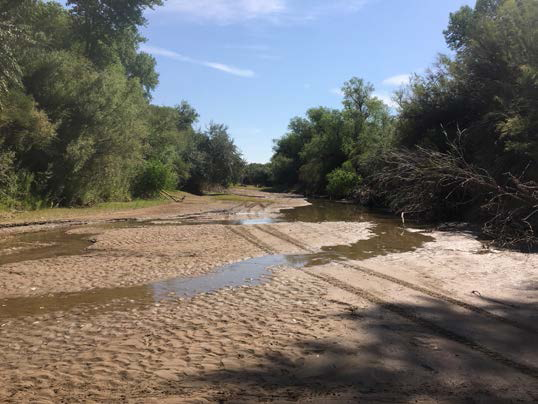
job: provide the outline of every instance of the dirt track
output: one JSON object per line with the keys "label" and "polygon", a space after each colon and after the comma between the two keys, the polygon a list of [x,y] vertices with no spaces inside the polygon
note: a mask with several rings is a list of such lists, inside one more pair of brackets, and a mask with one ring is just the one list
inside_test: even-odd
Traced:
{"label": "dirt track", "polygon": [[[308,265],[301,269],[279,266],[266,282],[156,302],[146,295],[77,305],[65,311],[38,307],[29,316],[0,316],[0,401],[4,402],[224,402],[276,401],[281,402],[505,402],[538,400],[538,256],[486,250],[472,235],[431,232],[417,248],[395,252],[375,253],[378,238],[387,237],[376,222],[308,221],[242,224],[209,224],[205,221],[275,217],[282,207],[304,205],[303,200],[242,190],[261,202],[195,202],[136,212],[144,222],[134,227],[101,226],[105,217],[89,218],[92,228],[66,227],[69,233],[91,233],[94,242],[81,254],[7,263],[1,266],[0,297],[6,306],[18,299],[26,304],[48,301],[61,292],[91,293],[94,288],[121,288],[177,277],[203,275],[224,264],[272,254],[291,254],[308,257]],[[372,250],[363,258],[334,259],[329,253],[348,251],[350,244]],[[5,237],[12,237],[28,228],[2,230]]]}

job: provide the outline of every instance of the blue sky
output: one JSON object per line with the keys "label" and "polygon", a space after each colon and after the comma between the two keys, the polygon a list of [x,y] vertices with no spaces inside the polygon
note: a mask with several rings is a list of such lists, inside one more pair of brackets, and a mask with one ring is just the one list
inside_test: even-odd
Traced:
{"label": "blue sky", "polygon": [[320,106],[339,108],[341,101],[339,90],[343,82],[356,75],[374,84],[378,96],[390,103],[390,94],[403,83],[410,73],[422,71],[432,64],[437,53],[448,52],[441,32],[447,27],[449,13],[466,4],[473,5],[475,0],[168,0],[165,6],[147,13],[149,23],[142,33],[149,39],[143,48],[157,58],[160,83],[154,94],[153,103],[161,105],[176,105],[184,98],[202,115],[199,124],[203,127],[211,121],[228,124],[231,133],[248,162],[268,162],[272,153],[272,140],[283,135],[291,118],[305,113],[308,108]]}

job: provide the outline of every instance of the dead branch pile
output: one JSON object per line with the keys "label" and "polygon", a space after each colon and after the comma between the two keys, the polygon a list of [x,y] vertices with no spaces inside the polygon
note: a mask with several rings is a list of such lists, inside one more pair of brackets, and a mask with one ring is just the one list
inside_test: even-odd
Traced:
{"label": "dead branch pile", "polygon": [[508,172],[497,180],[485,170],[468,163],[463,154],[460,137],[457,141],[451,142],[449,151],[444,153],[423,148],[412,150],[400,150],[388,152],[382,157],[383,169],[370,178],[370,185],[393,211],[431,221],[466,219],[481,223],[483,232],[501,246],[538,246],[536,234],[538,230],[538,185],[535,181],[524,180]]}

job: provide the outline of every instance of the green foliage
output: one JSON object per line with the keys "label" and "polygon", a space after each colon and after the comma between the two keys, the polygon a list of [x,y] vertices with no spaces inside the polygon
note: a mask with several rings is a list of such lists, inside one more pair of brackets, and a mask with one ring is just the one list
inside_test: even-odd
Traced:
{"label": "green foliage", "polygon": [[15,152],[0,152],[0,207],[14,208],[19,209],[33,209],[41,207],[43,200],[36,196],[32,192],[32,188],[34,184],[34,175],[26,170],[16,168]]}
{"label": "green foliage", "polygon": [[153,160],[146,162],[140,174],[136,177],[133,190],[136,197],[153,198],[159,195],[160,191],[167,189],[174,188],[176,184],[177,179],[172,169],[168,166],[157,160]]}
{"label": "green foliage", "polygon": [[416,76],[408,88],[399,94],[400,108],[396,131],[396,142],[400,149],[386,155],[377,162],[371,185],[388,206],[396,211],[419,215],[434,220],[478,219],[482,221],[484,233],[494,237],[502,245],[538,245],[535,234],[538,224],[535,218],[538,174],[538,43],[538,3],[534,0],[478,0],[474,8],[466,6],[451,15],[448,29],[444,32],[447,43],[455,52],[455,57],[440,56],[434,67],[421,77]]}
{"label": "green foliage", "polygon": [[[111,62],[114,57],[122,56],[122,48],[126,46],[134,49],[142,40],[137,31],[137,27],[145,25],[146,21],[143,15],[145,9],[161,5],[163,0],[133,0],[127,1],[105,0],[68,0],[68,4],[75,28],[76,37],[83,45],[83,53],[94,62],[101,65]],[[126,60],[120,60],[125,64]]]}
{"label": "green foliage", "polygon": [[128,199],[131,181],[141,157],[141,141],[146,135],[146,127],[141,115],[146,108],[142,90],[136,80],[129,79],[121,65],[111,65],[103,70],[98,70],[83,56],[76,57],[67,51],[36,53],[33,65],[29,66],[26,81],[27,88],[34,96],[37,102],[47,110],[50,118],[57,123],[57,138],[49,155],[49,164],[53,177],[49,185],[49,191],[54,200],[69,204],[90,204],[114,198]]}
{"label": "green foliage", "polygon": [[298,177],[298,173],[296,168],[296,164],[293,158],[277,153],[272,157],[270,165],[271,165],[271,180],[273,184],[282,185],[289,188],[296,184]]}
{"label": "green foliage", "polygon": [[213,125],[205,132],[197,132],[192,128],[199,114],[184,100],[175,108],[149,105],[152,91],[158,83],[155,58],[138,50],[144,39],[138,31],[145,24],[144,11],[162,4],[162,0],[68,0],[66,8],[59,3],[40,0],[0,0],[0,205],[16,207],[37,207],[42,203],[57,205],[94,205],[104,201],[131,199],[133,191],[137,196],[154,197],[162,188],[176,188],[193,183],[198,187],[224,186],[240,180],[243,163],[240,154],[223,125]]}
{"label": "green foliage", "polygon": [[246,185],[265,186],[271,186],[271,168],[270,164],[264,164],[252,163],[245,166],[243,177],[242,184]]}
{"label": "green foliage", "polygon": [[[144,151],[144,158],[147,160],[157,160],[171,168],[177,181],[174,187],[179,187],[185,184],[189,178],[191,166],[189,163],[190,153],[193,146],[193,141],[194,133],[192,125],[197,117],[196,112],[185,101],[180,106],[174,107],[169,107],[149,106],[147,114],[147,123],[149,131]],[[189,116],[185,117],[185,108],[190,108]]]}
{"label": "green foliage", "polygon": [[[436,66],[423,77],[416,77],[410,87],[402,97],[398,133],[401,144],[408,147],[416,145],[433,148],[443,152],[447,150],[447,141],[455,139],[459,128],[466,130],[465,145],[466,159],[488,170],[496,177],[508,171],[519,174],[524,172],[529,163],[538,161],[538,26],[538,2],[531,0],[478,0],[475,8],[465,7],[450,16],[450,23],[445,35],[448,43],[456,52],[455,59],[442,56]],[[533,166],[525,172],[531,178],[538,178],[538,168]]]}
{"label": "green foliage", "polygon": [[373,86],[357,78],[353,78],[345,83],[342,90],[344,94],[343,110],[337,110],[320,107],[307,110],[307,118],[295,118],[291,120],[288,133],[275,143],[274,153],[271,163],[272,178],[275,185],[283,185],[289,187],[296,187],[308,194],[320,194],[328,192],[328,175],[348,161],[353,174],[369,174],[372,160],[379,154],[394,144],[394,120],[388,107],[381,101],[373,96]]}
{"label": "green foliage", "polygon": [[138,29],[146,23],[144,12],[162,4],[162,0],[69,0],[65,7],[56,2],[41,0],[0,0],[0,204],[7,207],[36,208],[42,205],[94,205],[103,201],[131,199],[133,193],[139,196],[154,197],[162,188],[175,188],[193,184],[199,189],[215,186],[226,186],[241,179],[244,164],[240,154],[223,125],[211,125],[206,132],[195,131],[192,126],[198,118],[197,112],[184,100],[175,108],[149,105],[152,90],[159,84],[155,58],[138,50],[144,39]]}
{"label": "green foliage", "polygon": [[227,187],[234,183],[239,183],[242,177],[245,164],[240,152],[228,133],[226,125],[211,123],[205,132],[199,132],[194,134],[192,149],[190,153],[191,177],[187,185],[187,189],[199,193],[206,189],[210,189],[214,187]]}
{"label": "green foliage", "polygon": [[349,171],[343,168],[338,168],[327,174],[327,191],[330,197],[336,199],[348,198],[356,192],[359,185],[360,185],[361,179],[357,174],[352,171]]}
{"label": "green foliage", "polygon": [[21,44],[30,42],[24,25],[20,23],[24,10],[27,6],[27,0],[16,2],[8,0],[0,0],[0,110],[2,109],[6,101],[9,91],[14,87],[21,87],[21,81],[22,71],[19,58],[17,55]]}

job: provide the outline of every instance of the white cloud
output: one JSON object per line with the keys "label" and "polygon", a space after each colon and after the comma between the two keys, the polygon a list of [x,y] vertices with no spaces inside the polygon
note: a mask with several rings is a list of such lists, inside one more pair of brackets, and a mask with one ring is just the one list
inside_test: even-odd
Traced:
{"label": "white cloud", "polygon": [[162,9],[164,11],[179,13],[192,17],[200,19],[217,21],[223,23],[230,23],[242,20],[248,20],[271,16],[281,13],[286,10],[286,5],[285,0],[182,0],[169,0]]}
{"label": "white cloud", "polygon": [[396,75],[385,79],[382,82],[383,85],[394,86],[399,86],[404,85],[409,83],[411,76],[410,74],[399,74],[401,75]]}
{"label": "white cloud", "polygon": [[255,73],[251,70],[247,69],[243,69],[232,66],[217,62],[213,62],[198,60],[178,53],[170,50],[151,46],[141,45],[141,51],[149,53],[153,55],[161,56],[180,61],[200,65],[234,75],[242,77],[254,77]]}
{"label": "white cloud", "polygon": [[398,108],[398,104],[392,99],[392,95],[386,93],[380,92],[375,92],[374,91],[373,96],[379,99],[385,103],[388,106],[393,109],[394,109]]}
{"label": "white cloud", "polygon": [[338,12],[348,12],[352,13],[360,10],[367,4],[368,0],[334,0],[330,1],[323,1],[317,8],[318,10],[322,10],[326,12],[331,12],[329,11]]}
{"label": "white cloud", "polygon": [[175,14],[202,22],[215,22],[221,24],[229,24],[254,20],[265,20],[276,24],[285,23],[300,23],[318,19],[330,15],[337,14],[354,13],[358,11],[371,0],[249,0],[168,0],[163,7],[156,9],[160,13]]}
{"label": "white cloud", "polygon": [[231,66],[220,63],[212,62],[201,62],[202,65],[234,75],[244,77],[254,77],[255,73],[251,70],[245,69],[241,69]]}
{"label": "white cloud", "polygon": [[342,97],[344,96],[344,95],[343,91],[339,88],[335,87],[335,88],[330,89],[330,92],[335,95]]}

